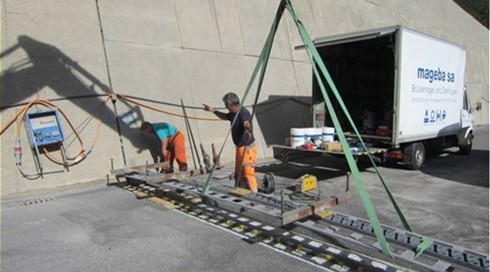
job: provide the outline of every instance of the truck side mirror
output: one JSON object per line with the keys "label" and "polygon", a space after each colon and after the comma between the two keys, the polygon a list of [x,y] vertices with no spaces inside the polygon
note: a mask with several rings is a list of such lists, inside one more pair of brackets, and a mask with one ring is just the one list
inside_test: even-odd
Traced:
{"label": "truck side mirror", "polygon": [[482,107],[482,103],[481,102],[477,102],[475,105],[475,107],[470,108],[469,111],[471,113],[475,111],[480,111]]}
{"label": "truck side mirror", "polygon": [[482,107],[482,103],[481,102],[477,102],[476,105],[475,109],[476,111],[480,111]]}

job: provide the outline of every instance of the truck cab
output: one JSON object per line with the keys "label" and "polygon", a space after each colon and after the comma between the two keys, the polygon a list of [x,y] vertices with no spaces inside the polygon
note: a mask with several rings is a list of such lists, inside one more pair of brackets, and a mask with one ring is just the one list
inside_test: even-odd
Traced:
{"label": "truck cab", "polygon": [[458,145],[462,154],[469,154],[471,153],[473,137],[474,137],[473,133],[474,129],[474,119],[472,113],[473,110],[479,110],[478,107],[474,109],[471,106],[471,104],[467,94],[466,87],[465,89],[463,103],[463,107],[461,111],[461,119],[462,129],[458,137]]}

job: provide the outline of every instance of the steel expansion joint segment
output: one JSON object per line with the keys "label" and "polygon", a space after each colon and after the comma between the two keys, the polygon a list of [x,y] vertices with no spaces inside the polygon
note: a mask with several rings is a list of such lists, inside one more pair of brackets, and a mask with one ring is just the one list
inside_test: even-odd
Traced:
{"label": "steel expansion joint segment", "polygon": [[[241,236],[246,237],[248,241],[261,244],[274,249],[294,256],[313,265],[323,268],[332,269],[339,271],[384,271],[393,272],[402,270],[401,268],[378,259],[367,256],[348,250],[280,228],[265,224],[241,214],[224,210],[219,207],[211,207],[205,203],[193,203],[188,201],[197,197],[193,194],[187,194],[190,192],[180,189],[178,192],[177,204],[174,206],[180,211],[193,216],[201,220],[221,228],[230,230]],[[145,184],[140,184],[139,187],[152,193],[158,195],[163,192],[168,195],[176,196],[173,191],[162,189],[168,184],[163,184],[159,189]],[[185,186],[176,186],[182,188],[189,188],[193,186],[183,184]]]}

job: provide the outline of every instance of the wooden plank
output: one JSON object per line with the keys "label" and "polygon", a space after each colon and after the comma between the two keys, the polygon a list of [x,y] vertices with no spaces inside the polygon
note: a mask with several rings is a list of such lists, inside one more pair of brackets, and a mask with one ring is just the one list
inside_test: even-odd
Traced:
{"label": "wooden plank", "polygon": [[286,225],[288,224],[307,217],[312,215],[313,211],[312,207],[308,206],[306,206],[282,213],[281,215],[282,225]]}
{"label": "wooden plank", "polygon": [[317,213],[315,213],[315,216],[318,218],[322,219],[326,218],[330,216],[335,213],[331,210],[325,210],[325,211]]}
{"label": "wooden plank", "polygon": [[149,196],[147,193],[140,191],[133,191],[133,194],[138,198],[145,198]]}
{"label": "wooden plank", "polygon": [[168,209],[174,209],[175,205],[171,202],[161,198],[157,197],[152,197],[148,199],[150,200],[150,201],[159,205],[163,206]]}
{"label": "wooden plank", "polygon": [[251,192],[253,191],[243,188],[236,187],[238,188],[233,188],[229,193],[229,194],[237,196],[247,196],[253,193]]}

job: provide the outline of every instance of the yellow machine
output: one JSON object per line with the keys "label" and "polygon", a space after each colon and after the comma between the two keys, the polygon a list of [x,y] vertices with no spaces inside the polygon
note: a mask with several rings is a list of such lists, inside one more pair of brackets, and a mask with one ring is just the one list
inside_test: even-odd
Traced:
{"label": "yellow machine", "polygon": [[315,189],[317,185],[317,179],[315,176],[307,174],[304,175],[300,177],[301,178],[296,179],[296,186],[295,188],[297,192],[306,192],[311,191]]}

